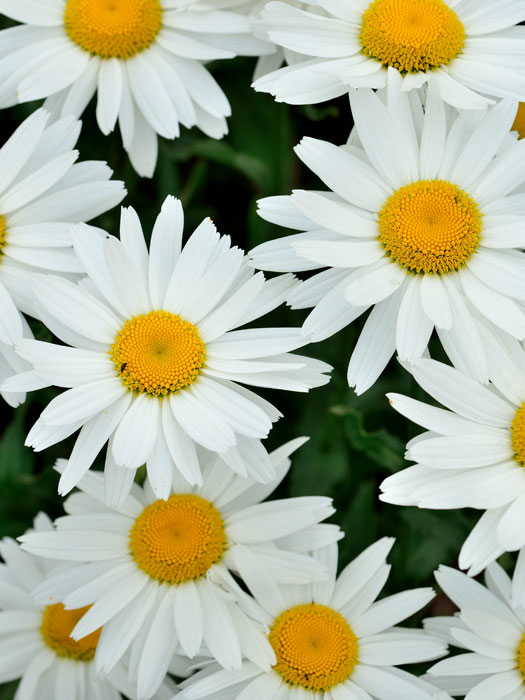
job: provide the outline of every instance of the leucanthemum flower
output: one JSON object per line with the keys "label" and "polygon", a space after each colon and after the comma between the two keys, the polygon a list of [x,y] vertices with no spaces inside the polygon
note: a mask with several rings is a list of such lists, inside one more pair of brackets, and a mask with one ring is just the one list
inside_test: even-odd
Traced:
{"label": "leucanthemum flower", "polygon": [[71,633],[75,639],[82,639],[104,625],[95,658],[95,668],[108,673],[130,647],[132,681],[137,683],[139,697],[150,697],[163,679],[176,649],[190,657],[198,656],[203,645],[226,669],[239,668],[243,654],[263,668],[269,668],[274,656],[260,629],[235,602],[233,594],[239,588],[229,571],[249,580],[261,566],[271,578],[285,584],[302,584],[326,578],[327,568],[304,553],[342,537],[338,526],[317,524],[335,512],[329,498],[321,497],[291,498],[260,503],[275,489],[290,468],[289,454],[305,441],[299,438],[271,453],[277,477],[270,487],[227,472],[215,455],[203,463],[204,486],[192,489],[181,479],[166,501],[157,498],[148,484],[144,489],[135,485],[119,510],[104,506],[104,481],[101,473],[89,472],[78,485],[82,492],[71,495],[64,505],[69,515],[56,521],[56,531],[22,536],[23,548],[38,555],[81,564],[64,566],[33,592],[37,601],[62,602],[67,609],[93,605]]}
{"label": "leucanthemum flower", "polygon": [[525,613],[521,603],[516,602],[513,595],[517,587],[523,592],[525,585],[525,571],[516,569],[512,580],[498,564],[492,563],[486,571],[486,587],[454,569],[442,566],[436,573],[436,580],[447,595],[461,609],[455,617],[430,618],[424,622],[429,632],[468,652],[441,661],[429,670],[429,678],[452,695],[465,695],[465,700],[523,700],[525,696]]}
{"label": "leucanthemum flower", "polygon": [[[22,337],[33,337],[20,311],[35,315],[30,286],[35,273],[77,273],[82,271],[82,267],[72,248],[69,222],[88,221],[118,204],[125,195],[123,182],[110,180],[113,171],[104,163],[97,161],[76,163],[79,152],[73,149],[80,133],[81,123],[70,116],[50,124],[50,114],[43,110],[37,110],[21,124],[0,149],[0,301],[2,312],[0,316],[0,382],[28,367],[14,352],[12,345]],[[14,394],[1,392],[3,396],[13,407],[25,399],[24,391]],[[100,236],[100,230],[90,226],[83,231],[88,241]]]}
{"label": "leucanthemum flower", "polygon": [[[73,698],[77,700],[121,700],[123,692],[130,700],[137,700],[136,692],[127,679],[128,671],[124,663],[119,663],[107,677],[98,677],[93,661],[101,634],[100,628],[77,642],[69,636],[77,622],[85,613],[87,608],[66,610],[62,604],[34,603],[30,594],[31,589],[41,584],[57,567],[57,562],[22,552],[16,542],[6,537],[0,543],[0,553],[5,563],[0,564],[0,684],[20,679],[20,683],[14,696],[14,700],[63,700]],[[153,700],[171,700],[175,691],[174,683],[165,680]],[[52,525],[46,515],[40,514],[35,520],[35,531],[41,533],[52,531]]]}
{"label": "leucanthemum flower", "polygon": [[428,430],[407,445],[406,458],[417,463],[387,478],[381,485],[381,500],[400,505],[416,505],[421,508],[450,509],[467,507],[486,510],[462,547],[459,559],[460,566],[474,576],[504,552],[518,550],[525,546],[525,353],[518,342],[502,334],[493,334],[481,328],[489,362],[490,386],[484,386],[454,368],[429,359],[422,359],[409,368],[417,382],[448,410],[431,406],[402,395],[388,394],[390,403],[399,412]]}
{"label": "leucanthemum flower", "polygon": [[333,191],[325,192],[295,190],[291,196],[270,197],[260,201],[260,216],[274,223],[303,232],[259,245],[250,254],[254,266],[264,270],[291,271],[327,269],[304,282],[287,297],[293,308],[314,307],[302,330],[316,342],[330,336],[373,307],[349,362],[348,382],[360,394],[373,384],[396,349],[401,359],[411,362],[423,354],[434,327],[451,361],[482,381],[487,381],[487,360],[472,316],[474,310],[519,339],[525,338],[525,317],[517,302],[525,299],[523,243],[525,196],[515,193],[525,180],[525,141],[518,141],[509,134],[518,103],[505,99],[485,113],[478,110],[457,115],[430,89],[424,112],[420,102],[395,89],[400,77],[394,71],[386,105],[372,91],[361,89],[350,94],[356,129],[352,145],[338,146],[307,137],[295,149],[300,158]]}
{"label": "leucanthemum flower", "polygon": [[259,55],[272,48],[253,37],[247,15],[235,0],[215,3],[163,0],[50,0],[45,3],[29,0],[21,4],[15,0],[2,0],[1,12],[24,25],[0,31],[0,106],[6,107],[16,103],[50,97],[46,104],[57,115],[80,115],[96,92],[97,96],[97,120],[102,133],[112,132],[118,120],[123,143],[134,167],[140,175],[151,177],[157,160],[157,134],[172,139],[179,135],[179,123],[189,128],[196,125],[209,136],[220,139],[227,131],[226,118],[232,112],[226,96],[204,65],[206,61],[243,55]]}
{"label": "leucanthemum flower", "polygon": [[76,253],[89,278],[77,285],[52,275],[34,285],[38,314],[53,333],[73,348],[29,340],[18,342],[17,353],[34,366],[34,370],[9,379],[1,389],[14,391],[51,384],[70,388],[48,405],[28,435],[27,444],[39,451],[82,429],[60,482],[60,493],[71,491],[109,439],[106,468],[129,489],[136,469],[147,461],[149,478],[160,498],[169,495],[174,465],[191,484],[203,484],[196,452],[196,444],[218,453],[234,471],[267,483],[276,477],[273,466],[259,439],[266,437],[279,413],[272,405],[238,383],[303,392],[327,382],[327,364],[288,352],[308,343],[308,338],[295,328],[255,328],[234,330],[279,306],[296,281],[290,275],[266,281],[262,274],[254,274],[241,250],[231,245],[229,236],[220,236],[209,218],[203,221],[182,250],[183,211],[179,201],[168,197],[155,224],[148,253],[138,217],[132,209],[122,211],[121,240],[108,236],[97,245],[88,241],[82,229],[73,236]]}
{"label": "leucanthemum flower", "polygon": [[263,670],[247,660],[240,670],[230,672],[209,666],[182,684],[181,700],[195,700],[202,698],[233,700],[248,698],[271,698],[275,700],[390,700],[400,698],[415,700],[431,700],[434,692],[410,674],[393,667],[399,664],[408,664],[438,658],[446,653],[446,644],[422,631],[395,627],[399,623],[425,606],[435,595],[431,588],[408,590],[374,603],[389,576],[390,566],[385,562],[394,540],[385,537],[368,548],[352,562],[336,578],[337,562],[337,545],[330,545],[313,554],[330,569],[329,579],[309,586],[278,586],[263,566],[252,565],[251,575],[245,579],[259,606],[276,659],[272,669]]}
{"label": "leucanthemum flower", "polygon": [[273,94],[277,100],[297,104],[317,103],[343,94],[350,88],[381,88],[387,86],[387,69],[395,70],[400,78],[400,89],[407,91],[426,85],[432,86],[446,102],[460,109],[482,108],[492,101],[489,97],[512,97],[523,100],[525,96],[525,27],[514,26],[525,19],[525,8],[522,0],[509,0],[502,3],[490,0],[319,0],[317,3],[305,3],[299,8],[285,2],[268,2],[255,25],[278,45],[304,56],[295,59],[293,64],[256,80],[254,89]]}

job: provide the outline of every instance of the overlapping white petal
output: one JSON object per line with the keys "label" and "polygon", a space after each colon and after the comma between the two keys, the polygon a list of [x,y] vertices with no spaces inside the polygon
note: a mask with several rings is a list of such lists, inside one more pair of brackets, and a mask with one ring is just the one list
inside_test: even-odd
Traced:
{"label": "overlapping white petal", "polygon": [[417,464],[386,478],[381,486],[381,499],[391,503],[438,509],[474,508],[486,511],[464,544],[459,558],[460,566],[475,576],[503,552],[521,549],[525,543],[524,537],[523,504],[525,500],[525,474],[513,441],[514,420],[525,400],[525,354],[519,343],[505,334],[495,334],[480,326],[491,360],[489,367],[490,386],[483,386],[458,370],[430,359],[420,359],[409,369],[419,384],[447,409],[432,407],[404,396],[393,394],[388,396],[392,406],[406,417],[421,425],[429,431],[408,446],[406,457]]}
{"label": "overlapping white petal", "polygon": [[453,695],[465,695],[467,700],[484,700],[490,698],[511,698],[519,700],[525,696],[523,673],[523,641],[525,637],[525,623],[522,604],[523,573],[518,564],[511,579],[497,563],[493,562],[487,569],[485,577],[486,587],[458,571],[442,566],[436,573],[436,579],[443,590],[459,609],[457,616],[426,620],[425,625],[429,630],[468,652],[440,661],[429,670],[428,678]]}
{"label": "overlapping white petal", "polygon": [[[80,122],[68,116],[50,125],[50,114],[43,110],[37,110],[21,124],[0,149],[0,213],[2,225],[0,252],[0,302],[2,310],[0,322],[0,374],[2,382],[14,375],[29,369],[29,365],[15,353],[13,345],[22,338],[32,338],[31,331],[20,312],[37,315],[33,301],[33,282],[44,273],[78,273],[84,271],[73,250],[71,236],[71,224],[90,220],[119,203],[126,193],[122,182],[110,180],[112,172],[104,163],[95,161],[76,163],[79,153],[73,149],[80,131]],[[1,395],[15,407],[25,399],[25,388],[21,386],[18,391]],[[100,237],[100,229],[86,225],[83,235],[87,244]]]}
{"label": "overlapping white petal", "polygon": [[[259,566],[245,580],[260,607],[260,614],[270,627],[276,618],[292,607],[311,604],[325,606],[340,614],[357,636],[358,659],[349,677],[325,691],[317,691],[295,684],[287,684],[276,669],[259,669],[247,659],[239,670],[225,671],[209,665],[182,684],[181,700],[191,700],[220,697],[225,700],[243,700],[247,698],[276,698],[280,700],[333,698],[339,700],[410,698],[414,700],[431,700],[437,691],[430,684],[394,667],[398,664],[408,664],[440,657],[446,653],[446,644],[436,637],[421,631],[399,628],[395,625],[426,605],[435,596],[431,588],[408,591],[374,603],[384,584],[390,568],[385,561],[393,543],[392,539],[384,538],[367,549],[345,568],[337,579],[337,546],[332,544],[314,553],[317,559],[329,565],[330,579],[309,586],[279,587],[264,568]],[[378,574],[382,577],[380,585],[376,585]]]}
{"label": "overlapping white petal", "polygon": [[[273,223],[303,232],[261,244],[250,252],[251,263],[259,269],[282,272],[327,269],[314,275],[291,292],[287,300],[295,308],[314,307],[302,329],[316,341],[325,339],[373,307],[349,363],[348,381],[360,395],[375,382],[396,349],[401,360],[413,362],[423,355],[434,328],[454,365],[483,384],[488,380],[488,353],[475,321],[478,315],[521,341],[525,336],[525,318],[521,304],[523,254],[518,240],[508,233],[506,207],[521,190],[525,175],[523,154],[525,141],[517,141],[509,134],[518,103],[506,98],[487,111],[456,113],[444,103],[432,86],[423,100],[409,100],[395,71],[390,70],[388,93],[381,95],[365,89],[351,90],[350,100],[355,123],[352,144],[338,147],[306,136],[295,149],[301,160],[330,188],[328,192],[294,191],[292,195],[266,198],[259,202],[259,215]],[[392,257],[381,241],[379,215],[391,195],[412,182],[444,180],[464,191],[478,205],[482,229],[475,249],[461,265],[446,272],[415,273]],[[497,189],[504,172],[508,187]]]}
{"label": "overlapping white petal", "polygon": [[[21,679],[16,692],[18,700],[33,700],[44,697],[50,700],[61,700],[66,697],[82,700],[120,700],[124,695],[132,700],[138,700],[137,690],[127,678],[127,659],[118,662],[111,673],[103,677],[97,674],[93,660],[77,660],[58,653],[47,643],[41,631],[44,612],[50,601],[34,602],[31,592],[34,587],[40,585],[61,566],[57,562],[23,552],[13,540],[5,538],[0,544],[0,549],[4,562],[0,566],[0,574],[2,581],[0,593],[0,646],[2,653],[0,664],[0,683]],[[152,700],[170,700],[176,691],[174,683],[163,677]],[[35,518],[34,534],[50,533],[53,529],[51,521],[43,513]]]}
{"label": "overlapping white petal", "polygon": [[[61,494],[71,490],[109,440],[106,467],[112,474],[112,491],[125,481],[129,490],[131,480],[117,475],[117,469],[133,472],[146,461],[153,486],[160,498],[165,498],[178,471],[192,483],[202,483],[195,450],[203,448],[219,453],[225,465],[241,474],[268,483],[275,477],[274,466],[258,440],[267,436],[280,412],[242,384],[303,392],[327,382],[328,364],[289,352],[307,344],[308,338],[295,328],[237,329],[278,306],[297,283],[291,275],[269,281],[252,271],[240,250],[231,247],[229,237],[220,237],[210,220],[204,221],[185,246],[181,246],[183,215],[179,201],[168,197],[154,227],[149,256],[138,217],[133,210],[123,210],[120,242],[109,237],[86,246],[86,232],[80,227],[73,235],[76,254],[89,279],[89,285],[49,276],[35,282],[36,312],[59,338],[74,348],[23,339],[17,346],[18,356],[35,369],[9,379],[1,388],[11,392],[51,384],[68,388],[48,405],[29,434],[27,442],[38,451],[83,427],[60,483]],[[197,380],[186,389],[163,397],[152,397],[128,390],[108,352],[125,320],[159,308],[180,315],[197,328],[206,348],[206,362]],[[125,495],[125,488],[118,497],[119,503]]]}
{"label": "overlapping white petal", "polygon": [[[137,684],[140,698],[151,698],[164,677],[176,648],[192,658],[206,650],[227,669],[240,668],[242,655],[266,670],[273,661],[273,653],[257,623],[245,614],[251,609],[246,593],[236,603],[235,596],[240,589],[229,571],[249,580],[262,568],[273,580],[289,586],[303,585],[326,579],[329,570],[323,560],[313,558],[308,554],[314,541],[335,542],[342,535],[337,527],[318,524],[334,512],[330,499],[313,497],[261,502],[284,478],[290,466],[289,455],[305,441],[297,438],[269,455],[277,476],[272,486],[264,486],[248,478],[226,473],[219,459],[209,454],[202,457],[204,486],[193,488],[178,477],[173,494],[193,494],[207,500],[218,509],[223,522],[227,545],[221,560],[208,569],[205,576],[176,584],[165,583],[152,577],[137,565],[129,548],[129,536],[138,515],[158,498],[148,482],[143,490],[136,485],[118,510],[105,505],[104,479],[100,473],[88,473],[79,483],[80,492],[70,497],[64,505],[69,515],[56,520],[54,531],[30,533],[22,537],[23,548],[33,554],[70,563],[61,566],[34,590],[35,599],[40,602],[63,602],[67,609],[93,605],[73,631],[74,638],[81,638],[104,625],[95,660],[96,669],[110,673],[128,651],[135,659],[129,680]],[[298,542],[287,547],[286,539],[294,536]]]}
{"label": "overlapping white petal", "polygon": [[46,106],[57,118],[73,114],[77,119],[95,94],[97,98],[96,118],[101,131],[107,134],[119,125],[124,146],[136,171],[147,178],[153,175],[157,158],[157,134],[172,139],[179,135],[179,123],[188,128],[196,126],[209,136],[219,139],[227,132],[226,118],[232,113],[227,98],[204,64],[208,61],[243,55],[254,56],[272,52],[272,45],[253,36],[245,7],[236,2],[223,2],[218,6],[202,3],[177,3],[161,0],[161,28],[150,45],[128,59],[104,58],[90,54],[73,41],[64,28],[64,1],[53,0],[44,7],[36,1],[25,2],[23,8],[15,1],[5,0],[0,8],[2,13],[23,24],[0,32],[0,75],[2,79],[0,106],[7,107],[19,102],[47,97]]}
{"label": "overlapping white petal", "polygon": [[[388,66],[377,59],[367,56],[362,44],[363,13],[372,5],[371,1],[350,3],[322,0],[317,3],[272,1],[265,3],[254,19],[255,31],[275,44],[283,52],[289,66],[275,70],[274,65],[253,83],[255,90],[272,93],[277,100],[295,104],[311,104],[331,99],[355,88],[384,88],[388,83]],[[408,92],[426,85],[436,90],[441,99],[459,109],[481,109],[497,99],[508,97],[523,100],[525,96],[524,52],[523,47],[524,29],[515,25],[525,20],[525,10],[518,0],[506,3],[495,13],[492,0],[482,0],[474,5],[468,0],[444,0],[463,25],[465,36],[461,52],[447,63],[434,69],[397,72],[401,90]]]}

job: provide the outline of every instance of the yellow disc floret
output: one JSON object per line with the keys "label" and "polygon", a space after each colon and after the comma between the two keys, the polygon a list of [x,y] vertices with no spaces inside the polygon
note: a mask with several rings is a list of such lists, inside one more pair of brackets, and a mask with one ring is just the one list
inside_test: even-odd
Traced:
{"label": "yellow disc floret", "polygon": [[203,577],[212,566],[222,560],[227,547],[227,541],[223,521],[219,511],[208,501],[199,496],[191,494],[173,494],[165,501],[160,499],[145,508],[136,520],[130,534],[130,552],[138,567],[155,580],[175,584],[183,583]]}
{"label": "yellow disc floret", "polygon": [[73,659],[79,661],[89,662],[93,660],[101,632],[101,628],[81,639],[77,642],[69,636],[78,622],[91,606],[66,611],[62,603],[57,604],[48,606],[44,609],[40,631],[45,644],[54,651],[58,657]]}
{"label": "yellow disc floret", "polygon": [[516,412],[512,423],[511,434],[512,445],[514,452],[514,458],[521,466],[525,466],[525,404],[524,402]]}
{"label": "yellow disc floret", "polygon": [[0,257],[2,253],[2,250],[6,244],[6,238],[7,230],[6,221],[4,217],[0,215]]}
{"label": "yellow disc floret", "polygon": [[460,269],[476,249],[478,245],[482,228],[482,218],[478,205],[470,195],[449,182],[438,180],[422,180],[400,188],[386,201],[379,214],[379,240],[393,260],[412,272],[419,273],[444,273]]}
{"label": "yellow disc floret", "polygon": [[518,646],[516,657],[518,671],[520,672],[525,683],[525,633],[522,637]]}
{"label": "yellow disc floret", "polygon": [[358,661],[358,639],[343,616],[331,608],[326,606],[312,603],[295,606],[285,611],[276,618],[270,629],[269,640],[277,659],[274,669],[288,685],[301,687],[309,691],[324,692],[343,682],[351,676]]}
{"label": "yellow disc floret", "polygon": [[152,44],[161,28],[162,20],[162,10],[159,0],[66,0],[64,20],[65,29],[70,39],[86,52],[104,59],[114,58],[121,59],[129,59]]}
{"label": "yellow disc floret", "polygon": [[442,0],[374,0],[363,14],[360,38],[363,53],[387,66],[391,66],[404,73],[432,70],[447,64],[461,53],[466,36],[464,27],[455,12]]}
{"label": "yellow disc floret", "polygon": [[517,112],[516,117],[512,126],[512,130],[518,131],[519,139],[525,138],[525,103],[520,101]]}
{"label": "yellow disc floret", "polygon": [[205,346],[195,325],[170,312],[156,310],[143,315],[133,317],[125,322],[110,350],[110,354],[119,374],[128,388],[133,391],[158,396],[176,392],[192,384],[198,376],[205,363]]}

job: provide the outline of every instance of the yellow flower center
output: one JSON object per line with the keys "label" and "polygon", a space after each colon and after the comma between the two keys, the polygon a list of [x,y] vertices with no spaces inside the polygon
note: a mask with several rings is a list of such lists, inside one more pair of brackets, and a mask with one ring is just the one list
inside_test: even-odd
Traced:
{"label": "yellow flower center", "polygon": [[4,217],[0,215],[0,259],[1,261],[2,250],[5,246],[7,241],[6,242],[7,234],[7,226],[6,221]]}
{"label": "yellow flower center", "polygon": [[110,354],[119,374],[128,388],[133,391],[158,396],[178,391],[192,384],[198,376],[205,362],[205,345],[200,337],[197,327],[175,314],[165,311],[156,310],[143,315],[133,317],[125,322],[110,350]]}
{"label": "yellow flower center", "polygon": [[517,664],[517,668],[521,674],[525,683],[525,633],[522,637],[518,646],[516,657]]}
{"label": "yellow flower center", "polygon": [[73,640],[70,635],[77,623],[81,619],[91,606],[66,611],[62,603],[53,605],[49,605],[44,609],[40,631],[46,645],[54,651],[57,656],[85,662],[89,662],[93,660],[101,632],[101,628],[78,641]]}
{"label": "yellow flower center", "polygon": [[273,668],[287,684],[316,692],[325,692],[349,678],[352,674],[358,661],[358,639],[347,622],[338,612],[327,606],[316,604],[304,604],[290,608],[277,617],[270,629],[269,640],[277,659],[277,663]]}
{"label": "yellow flower center", "polygon": [[85,51],[104,59],[114,58],[128,59],[150,46],[157,36],[162,24],[162,8],[159,0],[66,0],[64,19],[65,30],[72,41]]}
{"label": "yellow flower center", "polygon": [[511,432],[512,447],[514,451],[514,457],[515,461],[522,466],[525,466],[525,404],[524,402],[516,412],[512,423]]}
{"label": "yellow flower center", "polygon": [[391,66],[404,73],[432,70],[447,64],[457,56],[462,50],[466,35],[464,27],[454,11],[442,0],[374,0],[363,14],[360,38],[363,53],[387,66]]}
{"label": "yellow flower center", "polygon": [[165,501],[160,499],[145,508],[135,521],[130,534],[130,551],[138,567],[152,578],[164,582],[176,584],[198,579],[204,576],[211,566],[221,561],[227,548],[227,541],[222,518],[218,510],[208,501],[196,495],[188,494],[173,494]]}
{"label": "yellow flower center", "polygon": [[520,101],[517,112],[516,117],[512,126],[512,130],[516,130],[519,135],[519,139],[525,138],[525,103],[521,102]]}
{"label": "yellow flower center", "polygon": [[444,273],[460,269],[478,246],[482,225],[481,213],[477,204],[467,193],[451,183],[440,180],[422,180],[400,188],[390,196],[379,213],[379,240],[393,260],[412,272],[419,273]]}

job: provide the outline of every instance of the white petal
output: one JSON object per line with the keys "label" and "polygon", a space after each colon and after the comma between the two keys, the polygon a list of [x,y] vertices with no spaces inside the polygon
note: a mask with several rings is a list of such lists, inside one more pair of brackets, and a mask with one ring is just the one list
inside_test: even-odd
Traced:
{"label": "white petal", "polygon": [[123,91],[123,69],[119,60],[115,58],[112,58],[101,61],[98,78],[97,101],[97,107],[96,111],[97,121],[101,130],[105,134],[109,134],[114,128],[119,114]]}
{"label": "white petal", "polygon": [[508,428],[514,417],[514,410],[511,405],[483,386],[453,368],[429,359],[422,359],[413,365],[412,370],[417,382],[437,400],[451,410],[456,412],[470,420],[483,424],[501,428]]}
{"label": "white petal", "polygon": [[434,325],[432,321],[424,311],[421,301],[421,276],[416,276],[406,284],[399,309],[396,327],[396,345],[400,360],[405,360],[411,363],[422,356],[428,344]]}
{"label": "white petal", "polygon": [[132,469],[137,468],[146,462],[154,447],[160,422],[160,412],[159,399],[143,394],[139,394],[128,409],[119,424],[115,432],[112,448],[112,452],[116,462],[121,465]]}
{"label": "white petal", "polygon": [[175,603],[174,612],[175,628],[177,636],[184,651],[191,658],[196,656],[201,646],[203,635],[203,628],[206,623],[203,619],[202,607],[198,590],[198,586],[191,580],[178,586],[175,591]]}

